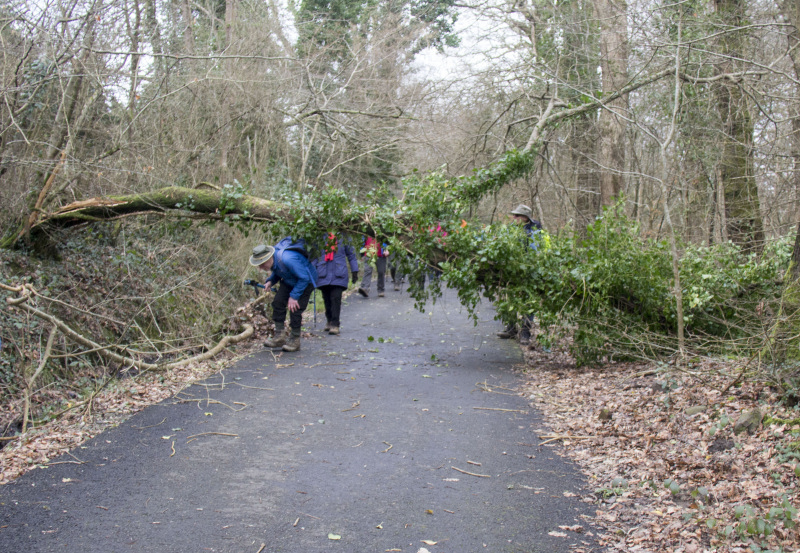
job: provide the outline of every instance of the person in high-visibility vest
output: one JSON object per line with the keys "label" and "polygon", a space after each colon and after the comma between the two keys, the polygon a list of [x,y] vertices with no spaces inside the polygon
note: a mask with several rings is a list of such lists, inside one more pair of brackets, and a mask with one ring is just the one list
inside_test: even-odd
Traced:
{"label": "person in high-visibility vest", "polygon": [[[533,251],[537,251],[541,248],[546,249],[549,245],[549,236],[543,230],[541,223],[532,217],[532,209],[524,204],[520,204],[509,213],[513,216],[513,221],[517,224],[522,225],[529,239],[529,246]],[[520,345],[529,345],[531,340],[531,332],[534,318],[534,314],[525,314],[519,332]],[[505,329],[496,334],[502,339],[508,339],[516,337],[518,333],[518,325],[513,323],[508,325]]]}

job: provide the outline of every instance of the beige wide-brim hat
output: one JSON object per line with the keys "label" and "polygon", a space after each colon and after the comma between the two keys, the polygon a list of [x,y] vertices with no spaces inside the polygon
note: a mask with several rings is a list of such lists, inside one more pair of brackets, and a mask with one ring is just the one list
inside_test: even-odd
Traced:
{"label": "beige wide-brim hat", "polygon": [[510,212],[511,214],[524,216],[528,218],[529,221],[533,221],[531,208],[523,204],[519,204],[515,209]]}
{"label": "beige wide-brim hat", "polygon": [[270,259],[274,254],[274,247],[261,244],[253,248],[252,254],[249,259],[250,265],[255,266],[259,266]]}

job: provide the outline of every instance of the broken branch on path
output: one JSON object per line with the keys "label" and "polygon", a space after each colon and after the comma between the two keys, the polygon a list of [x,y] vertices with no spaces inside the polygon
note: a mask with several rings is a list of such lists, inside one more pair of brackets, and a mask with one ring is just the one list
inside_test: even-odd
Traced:
{"label": "broken branch on path", "polygon": [[237,434],[226,433],[214,432],[204,432],[206,433],[202,433],[195,435],[189,436],[188,435],[187,440],[193,439],[201,436],[210,435],[220,435],[222,436],[237,437],[238,439],[239,435]]}
{"label": "broken branch on path", "polygon": [[86,461],[82,461],[69,452],[66,453],[71,456],[76,461],[65,461],[49,462],[44,466],[52,466],[60,464],[76,464],[80,465],[85,464],[88,462]]}
{"label": "broken branch on path", "polygon": [[478,410],[500,411],[503,412],[516,412],[524,414],[528,414],[526,410],[513,409],[495,408],[477,407],[473,407],[473,409]]}
{"label": "broken branch on path", "polygon": [[243,405],[244,407],[237,409],[228,405],[223,402],[216,400],[204,398],[192,398],[190,399],[180,399],[175,402],[179,404],[182,403],[186,403],[197,402],[197,403],[199,409],[202,402],[206,402],[207,407],[211,404],[217,404],[222,405],[230,409],[235,412],[238,412],[243,410],[248,406],[244,403],[238,402],[234,402],[234,404]]}
{"label": "broken branch on path", "polygon": [[486,475],[475,473],[474,473],[460,469],[454,466],[451,466],[451,470],[452,469],[464,474],[473,476],[478,477],[488,478],[492,477],[490,475]]}
{"label": "broken branch on path", "polygon": [[132,426],[132,428],[136,429],[140,429],[152,428],[160,425],[164,423],[167,420],[166,416],[162,421],[154,425],[151,425],[142,427]]}
{"label": "broken branch on path", "polygon": [[547,440],[538,445],[544,445],[551,442],[559,440],[566,440],[575,439],[573,440],[590,439],[595,438],[595,436],[585,436],[563,435],[544,435],[539,437],[540,439]]}
{"label": "broken branch on path", "polygon": [[259,387],[244,385],[237,382],[233,382],[232,384],[234,384],[244,388],[254,389],[270,391],[275,391],[273,388]]}
{"label": "broken branch on path", "polygon": [[[476,387],[485,392],[490,393],[494,393],[498,394],[503,395],[517,396],[519,394],[512,390],[505,388],[501,386],[490,386],[485,382],[480,382],[476,383]],[[501,392],[495,391],[495,389],[499,389],[508,390],[515,393],[511,393]]]}

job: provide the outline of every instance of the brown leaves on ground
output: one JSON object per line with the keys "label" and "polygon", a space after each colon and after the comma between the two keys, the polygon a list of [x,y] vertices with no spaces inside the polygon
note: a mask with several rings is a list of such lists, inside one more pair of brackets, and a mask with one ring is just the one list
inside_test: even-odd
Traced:
{"label": "brown leaves on ground", "polygon": [[[528,350],[524,394],[543,414],[552,430],[544,439],[560,438],[544,447],[564,447],[566,454],[580,465],[595,493],[583,501],[597,503],[595,524],[606,530],[600,542],[608,551],[707,552],[800,551],[798,532],[788,517],[798,520],[800,477],[795,473],[800,451],[800,412],[781,406],[772,390],[749,381],[723,392],[736,377],[733,367],[708,361],[685,370],[669,366],[614,365],[597,368],[576,368],[567,354],[543,354]],[[732,427],[741,414],[759,407],[766,420],[753,434],[734,434]]]}

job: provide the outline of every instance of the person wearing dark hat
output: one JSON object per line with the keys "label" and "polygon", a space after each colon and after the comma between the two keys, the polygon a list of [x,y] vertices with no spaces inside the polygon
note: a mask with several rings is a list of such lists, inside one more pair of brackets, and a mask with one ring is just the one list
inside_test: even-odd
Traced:
{"label": "person wearing dark hat", "polygon": [[[529,246],[534,251],[538,251],[539,245],[538,234],[542,232],[542,224],[537,220],[533,219],[531,208],[523,204],[520,204],[510,212],[516,224],[522,225],[529,238]],[[534,314],[523,315],[523,320],[519,334],[521,346],[530,344],[532,327],[534,318]],[[509,339],[517,336],[517,325],[513,323],[508,325],[505,329],[496,334],[502,339]]]}
{"label": "person wearing dark hat", "polygon": [[[249,260],[250,264],[270,274],[265,283],[265,293],[269,292],[273,285],[280,283],[272,302],[275,331],[273,337],[267,340],[264,345],[270,348],[280,348],[284,351],[291,352],[300,350],[300,339],[303,313],[315,288],[317,275],[315,269],[308,259],[303,247],[291,244],[287,247],[280,247],[278,252],[273,246],[259,245],[255,247]],[[290,333],[286,333],[285,324],[288,310],[290,321]],[[277,245],[282,246],[283,241]]]}

